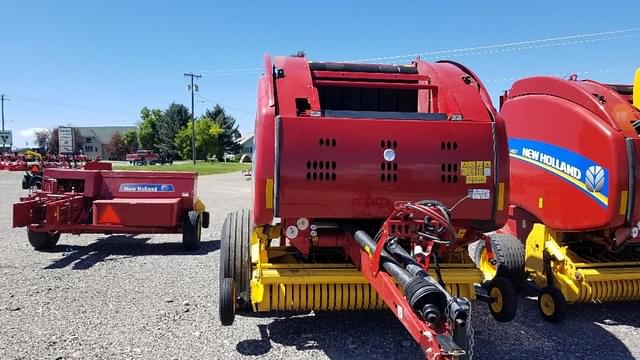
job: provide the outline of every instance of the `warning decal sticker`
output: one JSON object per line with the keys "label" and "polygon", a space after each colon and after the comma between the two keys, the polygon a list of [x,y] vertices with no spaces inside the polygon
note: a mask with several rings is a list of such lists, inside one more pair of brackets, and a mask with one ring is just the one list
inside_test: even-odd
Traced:
{"label": "warning decal sticker", "polygon": [[461,174],[465,179],[465,184],[487,184],[487,177],[491,176],[492,172],[491,167],[493,162],[480,160],[481,161],[461,161],[460,164]]}

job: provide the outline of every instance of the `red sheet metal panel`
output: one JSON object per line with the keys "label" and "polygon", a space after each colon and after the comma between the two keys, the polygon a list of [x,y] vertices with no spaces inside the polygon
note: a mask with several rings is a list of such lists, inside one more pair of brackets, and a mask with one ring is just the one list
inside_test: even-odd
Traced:
{"label": "red sheet metal panel", "polygon": [[98,200],[93,202],[93,224],[100,225],[104,225],[109,224],[114,225],[133,226],[156,227],[174,227],[178,225],[179,214],[181,213],[180,198],[164,199],[155,199],[151,198],[137,199],[121,199],[103,200]]}
{"label": "red sheet metal panel", "polygon": [[147,199],[151,198],[160,199],[181,199],[181,206],[185,209],[193,209],[197,196],[196,192],[197,182],[197,174],[192,172],[166,172],[144,171],[114,171],[108,172],[102,172],[102,180],[101,197],[104,199]]}
{"label": "red sheet metal panel", "polygon": [[[501,111],[507,125],[511,159],[511,203],[527,210],[551,228],[564,231],[587,231],[620,226],[625,222],[629,177],[629,163],[625,141],[625,128],[632,125],[617,120],[623,117],[614,114],[625,110],[631,114],[630,105],[616,96],[607,96],[602,99],[596,95],[595,82],[586,83],[549,78],[534,78],[515,83]],[[602,87],[598,93],[605,94],[606,88]],[[634,130],[632,136],[638,137]]]}
{"label": "red sheet metal panel", "polygon": [[[44,174],[45,178],[53,178],[60,182],[64,180],[78,180],[84,182],[83,186],[84,190],[81,192],[87,197],[96,197],[99,195],[101,183],[101,171],[97,170],[62,169],[60,168],[44,168]],[[80,192],[80,189],[76,189],[77,192]]]}
{"label": "red sheet metal panel", "polygon": [[466,197],[453,211],[453,220],[488,220],[492,219],[495,193],[494,181],[495,169],[493,146],[492,124],[487,122],[413,121],[373,119],[299,118],[280,118],[279,168],[277,202],[281,217],[382,219],[387,217],[396,201],[438,200],[450,207]]}
{"label": "red sheet metal panel", "polygon": [[13,227],[20,227],[28,225],[31,219],[31,212],[34,207],[38,202],[37,200],[27,200],[13,204]]}

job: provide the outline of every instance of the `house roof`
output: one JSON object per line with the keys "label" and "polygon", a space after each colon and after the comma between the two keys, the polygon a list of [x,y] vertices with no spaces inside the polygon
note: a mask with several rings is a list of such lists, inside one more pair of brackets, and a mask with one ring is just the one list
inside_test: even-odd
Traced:
{"label": "house roof", "polygon": [[249,133],[245,134],[239,139],[237,141],[239,144],[244,146],[245,145],[248,143],[252,143],[253,142],[254,134],[252,133]]}
{"label": "house roof", "polygon": [[111,140],[112,136],[117,132],[123,134],[128,131],[136,130],[137,128],[134,126],[107,126],[101,127],[77,127],[83,137],[93,137],[97,138],[100,142],[104,144],[108,144]]}

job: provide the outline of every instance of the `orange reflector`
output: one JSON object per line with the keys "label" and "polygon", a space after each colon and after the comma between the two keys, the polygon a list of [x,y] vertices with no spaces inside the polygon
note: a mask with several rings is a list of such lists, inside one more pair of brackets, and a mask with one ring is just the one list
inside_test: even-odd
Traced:
{"label": "orange reflector", "polygon": [[99,223],[102,224],[120,224],[121,221],[119,217],[113,209],[112,206],[106,206],[99,219]]}
{"label": "orange reflector", "polygon": [[31,168],[31,173],[35,173],[39,172],[39,166],[37,165],[32,165]]}

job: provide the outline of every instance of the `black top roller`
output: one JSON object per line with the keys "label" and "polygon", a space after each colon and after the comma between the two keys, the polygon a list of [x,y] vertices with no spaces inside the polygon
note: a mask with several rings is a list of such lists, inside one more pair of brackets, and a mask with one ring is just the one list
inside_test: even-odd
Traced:
{"label": "black top roller", "polygon": [[612,89],[620,94],[625,95],[632,95],[633,93],[633,86],[631,85],[607,85]]}
{"label": "black top roller", "polygon": [[418,70],[415,66],[401,65],[371,64],[343,63],[321,62],[310,62],[309,65],[311,70],[318,71],[333,71],[354,72],[377,73],[391,73],[414,74],[418,74]]}

